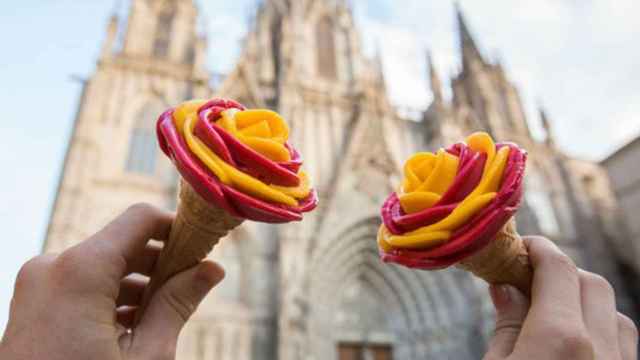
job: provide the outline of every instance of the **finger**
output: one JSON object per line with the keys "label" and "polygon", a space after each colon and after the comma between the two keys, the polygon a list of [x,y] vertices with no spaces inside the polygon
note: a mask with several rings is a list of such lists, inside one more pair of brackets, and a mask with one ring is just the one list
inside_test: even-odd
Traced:
{"label": "finger", "polygon": [[149,282],[149,278],[141,275],[132,274],[122,279],[120,283],[120,290],[117,297],[116,302],[116,307],[127,305],[131,306],[140,304],[144,291]]}
{"label": "finger", "polygon": [[[566,324],[578,324],[582,329],[582,312],[580,286],[577,268],[572,260],[566,255],[554,244],[546,238],[538,237],[525,237],[524,241],[527,246],[532,266],[534,270],[530,312],[533,325],[539,320],[538,324],[543,323],[562,326]],[[554,324],[553,321],[562,323]]]}
{"label": "finger", "polygon": [[[209,261],[204,261],[198,265],[174,276],[157,291],[152,298],[146,311],[135,331],[133,348],[135,353],[149,354],[150,358],[159,353],[165,355],[169,352],[174,352],[178,336],[183,326],[209,291],[224,278],[224,270],[216,263]],[[161,344],[167,347],[157,346]]]}
{"label": "finger", "polygon": [[581,270],[580,269],[579,274],[583,319],[588,333],[592,340],[597,359],[615,359],[620,357],[618,337],[618,319],[615,301],[615,294],[613,289],[609,282],[601,276]]}
{"label": "finger", "polygon": [[146,245],[142,253],[138,256],[134,258],[127,264],[126,274],[136,273],[144,275],[150,275],[161,252],[163,248],[163,244],[156,242],[150,242],[146,244]]}
{"label": "finger", "polygon": [[617,317],[618,321],[618,330],[620,350],[622,360],[636,360],[638,357],[638,329],[633,321],[625,315],[618,313]]}
{"label": "finger", "polygon": [[113,276],[119,279],[125,275],[128,264],[141,255],[150,239],[164,240],[168,237],[173,218],[172,214],[146,204],[137,204],[130,207],[123,213],[86,241],[80,244],[74,250],[78,253],[87,261],[100,261],[100,263],[116,264]]}
{"label": "finger", "polygon": [[518,290],[514,287],[509,285],[491,285],[490,292],[493,303],[496,310],[496,327],[495,334],[489,345],[489,349],[487,353],[487,358],[494,359],[502,359],[508,357],[512,353],[528,311],[529,305],[528,299]]}
{"label": "finger", "polygon": [[138,307],[132,306],[123,306],[116,309],[116,322],[126,329],[131,329],[133,325],[137,308]]}

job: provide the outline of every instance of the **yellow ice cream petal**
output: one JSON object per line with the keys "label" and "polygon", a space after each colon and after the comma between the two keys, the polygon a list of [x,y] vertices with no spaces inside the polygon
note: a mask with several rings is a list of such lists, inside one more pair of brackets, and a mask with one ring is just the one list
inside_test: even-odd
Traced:
{"label": "yellow ice cream petal", "polygon": [[288,138],[289,131],[285,121],[275,112],[268,110],[247,110],[241,111],[237,109],[230,109],[222,112],[219,120],[215,123],[228,131],[242,143],[255,151],[276,162],[285,162],[291,159],[290,153],[285,144]]}
{"label": "yellow ice cream petal", "polygon": [[438,153],[436,162],[433,170],[427,179],[416,191],[424,191],[433,192],[439,194],[443,194],[453,182],[456,176],[458,167],[459,160],[457,156],[452,155],[441,149]]}
{"label": "yellow ice cream petal", "polygon": [[417,165],[409,171],[413,172],[419,179],[423,180],[428,178],[432,172],[434,168],[436,161],[433,161],[430,159],[419,164],[415,164]]}
{"label": "yellow ice cream petal", "polygon": [[195,126],[195,116],[186,116],[184,120],[183,132],[188,146],[193,153],[224,183],[228,185],[230,184],[230,180],[220,163],[221,159],[197,138],[193,134],[193,129]]}
{"label": "yellow ice cream petal", "polygon": [[454,211],[445,218],[434,224],[423,227],[408,233],[407,235],[414,235],[446,230],[455,230],[469,220],[492,201],[495,197],[497,193],[488,193],[475,197],[466,199],[454,209]]}
{"label": "yellow ice cream petal", "polygon": [[206,104],[207,100],[193,100],[182,103],[174,109],[173,114],[173,120],[175,125],[179,132],[183,133],[184,125],[185,121],[187,117],[192,116],[197,116],[197,110],[205,104]]}
{"label": "yellow ice cream petal", "polygon": [[469,147],[470,148],[475,151],[487,154],[487,158],[485,168],[486,172],[487,166],[491,164],[495,155],[495,144],[492,139],[490,135],[485,132],[476,132],[467,137],[466,142]]}
{"label": "yellow ice cream petal", "polygon": [[436,160],[436,156],[432,153],[426,152],[420,152],[415,154],[410,158],[406,162],[404,168],[404,173],[410,172],[415,174],[422,179],[426,179],[429,173],[429,169],[432,168]]}
{"label": "yellow ice cream petal", "polygon": [[398,190],[397,193],[406,193],[411,191],[411,187],[410,180],[406,177],[402,180],[402,184]]}
{"label": "yellow ice cream petal", "polygon": [[451,237],[451,231],[432,231],[434,232],[423,233],[412,235],[391,235],[386,241],[395,248],[416,249],[427,249],[436,246],[445,242]]}
{"label": "yellow ice cream petal", "polygon": [[387,242],[388,237],[391,235],[383,223],[379,228],[377,237],[377,241],[379,246],[383,251],[388,252],[392,250],[393,250],[393,246]]}
{"label": "yellow ice cream petal", "polygon": [[409,214],[417,212],[430,207],[440,200],[441,196],[438,194],[431,192],[412,192],[399,195],[399,200],[401,205],[404,212]]}
{"label": "yellow ice cream petal", "polygon": [[405,173],[405,178],[403,182],[403,192],[412,192],[421,185],[421,181],[416,174],[410,170],[406,172]]}
{"label": "yellow ice cream petal", "polygon": [[249,126],[261,121],[266,121],[271,131],[271,136],[273,140],[284,144],[288,138],[289,134],[289,130],[288,126],[281,116],[274,111],[263,109],[251,109],[253,110],[238,111],[235,115],[237,125],[239,129]]}
{"label": "yellow ice cream petal", "polygon": [[504,170],[508,159],[510,150],[509,147],[503,147],[498,152],[493,162],[487,166],[485,166],[484,174],[479,184],[467,198],[470,198],[489,192],[497,191],[502,179]]}
{"label": "yellow ice cream petal", "polygon": [[247,127],[245,127],[240,130],[240,133],[245,136],[251,136],[267,138],[271,136],[271,129],[266,121],[261,121],[257,123]]}
{"label": "yellow ice cream petal", "polygon": [[300,184],[295,187],[288,187],[273,185],[271,185],[272,188],[282,192],[283,193],[297,199],[303,199],[307,197],[311,191],[311,187],[309,179],[305,172],[301,171],[297,174],[300,179]]}
{"label": "yellow ice cream petal", "polygon": [[436,158],[434,154],[425,152],[421,152],[412,156],[405,164],[404,171],[406,182],[403,182],[403,191],[408,192],[415,191],[429,175],[433,168]]}
{"label": "yellow ice cream petal", "polygon": [[246,193],[263,199],[268,201],[272,201],[292,206],[299,205],[296,199],[279,191],[255,178],[238,170],[225,162],[223,162],[222,166],[224,170],[229,176],[234,187]]}
{"label": "yellow ice cream petal", "polygon": [[238,138],[246,145],[251,148],[255,151],[276,162],[286,162],[291,160],[290,153],[286,147],[279,143],[273,140],[269,139],[255,137],[251,137],[239,136]]}
{"label": "yellow ice cream petal", "polygon": [[235,136],[238,136],[238,132],[237,125],[235,119],[235,114],[240,110],[236,109],[229,109],[221,112],[221,117],[215,123]]}
{"label": "yellow ice cream petal", "polygon": [[492,164],[491,168],[487,171],[486,178],[485,182],[483,183],[480,191],[483,193],[496,192],[499,188],[503,178],[504,172],[509,156],[510,152],[510,148],[505,146],[500,149],[497,154]]}

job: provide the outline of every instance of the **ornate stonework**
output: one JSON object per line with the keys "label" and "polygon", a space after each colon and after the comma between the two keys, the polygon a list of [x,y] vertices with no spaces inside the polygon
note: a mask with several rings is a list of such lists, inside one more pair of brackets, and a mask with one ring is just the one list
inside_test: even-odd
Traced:
{"label": "ornate stonework", "polygon": [[[499,139],[517,141],[530,151],[527,198],[518,220],[522,233],[545,233],[572,254],[581,265],[605,273],[616,286],[625,311],[632,308],[607,249],[607,238],[621,239],[619,234],[605,231],[602,208],[613,198],[606,177],[598,165],[566,157],[555,148],[550,131],[547,142],[537,142],[531,137],[519,95],[499,64],[486,63],[458,12],[463,70],[452,80],[453,100],[445,100],[436,68],[429,68],[434,99],[420,122],[403,119],[389,102],[380,60],[364,58],[351,11],[344,0],[267,0],[260,6],[236,66],[214,93],[239,100],[249,106],[267,106],[280,112],[291,124],[292,140],[305,156],[305,164],[320,193],[320,208],[300,223],[277,227],[261,224],[245,224],[218,245],[213,254],[227,269],[227,279],[203,304],[181,336],[178,360],[356,359],[360,351],[365,358],[396,359],[440,358],[477,359],[491,330],[491,307],[482,283],[457,269],[432,273],[413,271],[379,262],[375,242],[379,205],[398,182],[401,165],[410,153],[459,140],[468,132],[484,129]],[[174,207],[177,178],[172,166],[160,155],[150,137],[155,119],[152,115],[187,98],[211,96],[204,64],[205,39],[196,34],[197,9],[191,0],[132,0],[126,31],[122,32],[115,17],[111,19],[95,74],[86,82],[45,244],[45,251],[58,251],[92,233],[129,204],[143,200],[169,208]]]}

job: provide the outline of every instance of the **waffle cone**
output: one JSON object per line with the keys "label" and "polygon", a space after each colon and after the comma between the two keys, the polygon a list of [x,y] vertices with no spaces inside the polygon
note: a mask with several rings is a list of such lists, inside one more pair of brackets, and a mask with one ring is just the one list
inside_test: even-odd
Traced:
{"label": "waffle cone", "polygon": [[472,273],[488,282],[490,284],[506,284],[513,285],[526,295],[530,295],[533,272],[529,259],[528,252],[522,239],[516,230],[515,220],[511,218],[491,241],[483,248],[474,254],[461,261],[457,266]]}
{"label": "waffle cone", "polygon": [[175,219],[172,225],[168,241],[166,241],[153,270],[149,284],[143,296],[141,304],[136,313],[136,323],[138,323],[152,296],[168,279],[178,273],[194,266],[202,261],[219,241],[223,237],[230,231],[241,224],[243,220],[230,215],[224,210],[209,203],[200,197],[188,183],[182,180],[180,184],[178,208]]}

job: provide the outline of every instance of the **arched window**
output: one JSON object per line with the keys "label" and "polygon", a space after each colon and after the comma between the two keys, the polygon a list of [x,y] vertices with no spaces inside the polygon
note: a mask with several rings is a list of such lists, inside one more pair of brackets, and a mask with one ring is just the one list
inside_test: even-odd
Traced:
{"label": "arched window", "polygon": [[157,151],[157,142],[155,132],[155,123],[163,108],[159,102],[151,102],[144,106],[138,113],[135,120],[130,139],[129,151],[126,164],[126,171],[139,174],[154,175],[156,171]]}
{"label": "arched window", "polygon": [[170,10],[164,11],[158,16],[156,27],[154,43],[153,48],[153,54],[155,57],[166,58],[169,53],[170,40],[172,31],[174,16],[173,12]]}
{"label": "arched window", "polygon": [[544,181],[539,174],[530,171],[525,178],[526,184],[526,189],[525,194],[526,200],[536,216],[540,229],[544,234],[555,235],[559,233],[559,227],[554,208],[551,198]]}
{"label": "arched window", "polygon": [[318,22],[316,32],[317,56],[318,74],[323,77],[331,79],[335,79],[337,75],[336,62],[336,56],[335,41],[332,22],[330,18],[325,16]]}

